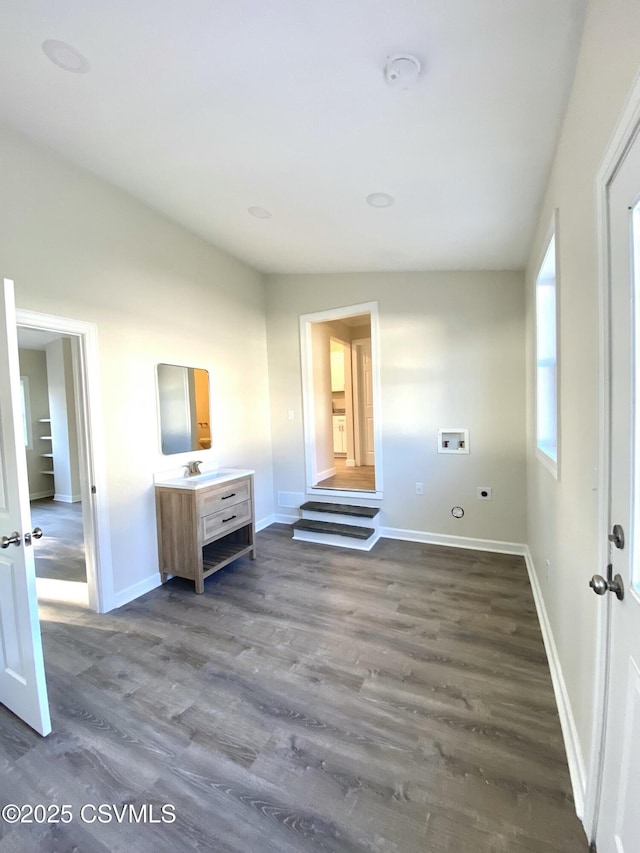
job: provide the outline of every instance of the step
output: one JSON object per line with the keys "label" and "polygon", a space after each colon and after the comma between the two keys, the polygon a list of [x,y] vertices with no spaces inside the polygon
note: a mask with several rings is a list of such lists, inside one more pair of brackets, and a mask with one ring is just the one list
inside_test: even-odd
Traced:
{"label": "step", "polygon": [[329,513],[359,517],[364,518],[374,518],[379,512],[379,507],[369,507],[335,503],[316,501],[308,501],[300,506],[300,509],[304,511]]}
{"label": "step", "polygon": [[317,533],[323,533],[364,540],[368,539],[375,533],[374,529],[362,526],[352,525],[308,519],[300,519],[292,525],[294,531],[302,530]]}

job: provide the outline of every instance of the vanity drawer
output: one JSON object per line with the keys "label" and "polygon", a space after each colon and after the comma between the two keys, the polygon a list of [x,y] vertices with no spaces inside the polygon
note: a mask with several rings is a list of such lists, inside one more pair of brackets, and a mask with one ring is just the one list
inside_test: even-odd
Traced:
{"label": "vanity drawer", "polygon": [[250,491],[250,481],[248,478],[240,481],[226,484],[212,489],[208,489],[199,496],[199,515],[202,517],[207,517],[216,512],[235,505],[249,500],[251,496]]}
{"label": "vanity drawer", "polygon": [[206,516],[201,519],[202,531],[202,541],[204,542],[224,532],[225,528],[233,529],[241,524],[250,522],[252,517],[251,506],[250,500],[245,502],[231,506],[220,511]]}

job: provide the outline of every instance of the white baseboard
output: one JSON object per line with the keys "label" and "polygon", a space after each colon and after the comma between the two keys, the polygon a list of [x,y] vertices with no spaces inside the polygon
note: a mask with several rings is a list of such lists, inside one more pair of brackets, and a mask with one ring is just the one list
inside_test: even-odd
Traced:
{"label": "white baseboard", "polygon": [[279,520],[279,516],[272,514],[257,521],[255,525],[256,532],[263,530],[275,522]]}
{"label": "white baseboard", "polygon": [[54,496],[54,500],[67,503],[73,503],[81,501],[81,495],[68,495],[55,493]]}
{"label": "white baseboard", "polygon": [[104,602],[105,612],[118,608],[156,588],[162,584],[159,572],[158,572],[114,594],[110,602]]}
{"label": "white baseboard", "polygon": [[317,472],[316,477],[316,484],[335,475],[336,473],[336,469],[337,468],[333,467],[322,471]]}
{"label": "white baseboard", "polygon": [[54,492],[50,490],[46,491],[38,492],[31,493],[29,497],[30,501],[32,501],[47,498],[54,498]]}
{"label": "white baseboard", "polygon": [[380,538],[386,538],[452,547],[524,556],[527,551],[527,546],[520,543],[472,538],[395,528],[380,527]]}
{"label": "white baseboard", "polygon": [[559,715],[572,786],[577,817],[583,819],[586,789],[586,775],[585,766],[574,717],[556,646],[533,561],[528,546],[524,555],[548,661]]}
{"label": "white baseboard", "polygon": [[346,461],[346,467],[356,467],[356,464],[355,459],[351,458],[347,458]]}
{"label": "white baseboard", "polygon": [[300,514],[293,515],[283,514],[275,514],[270,517],[270,523],[275,523],[292,524],[300,518]]}

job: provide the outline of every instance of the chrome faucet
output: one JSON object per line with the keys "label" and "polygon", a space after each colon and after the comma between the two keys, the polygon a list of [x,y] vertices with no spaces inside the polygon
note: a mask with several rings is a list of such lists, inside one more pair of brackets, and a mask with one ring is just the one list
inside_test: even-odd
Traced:
{"label": "chrome faucet", "polygon": [[199,475],[201,472],[199,467],[202,462],[200,459],[195,461],[190,461],[187,466],[188,472],[188,476]]}

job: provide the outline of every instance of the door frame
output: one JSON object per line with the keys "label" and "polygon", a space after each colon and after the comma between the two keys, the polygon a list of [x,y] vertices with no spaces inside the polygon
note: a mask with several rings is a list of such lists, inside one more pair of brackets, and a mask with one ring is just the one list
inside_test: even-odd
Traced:
{"label": "door frame", "polygon": [[[373,499],[382,499],[383,495],[381,387],[379,318],[377,302],[369,302],[301,315],[299,319],[300,330],[302,395],[304,430],[306,489],[306,495],[348,496],[352,498]],[[316,323],[338,320],[360,314],[369,314],[371,322],[371,337],[374,410],[375,491],[366,491],[312,488],[315,481],[315,411],[313,393],[313,370],[311,326]]]}
{"label": "door frame", "polygon": [[81,502],[86,554],[87,585],[89,608],[100,613],[108,611],[113,600],[113,580],[107,493],[106,466],[102,425],[97,333],[97,325],[90,323],[16,308],[16,324],[21,327],[57,333],[74,338],[77,343],[77,357],[73,361],[76,411],[78,423]]}
{"label": "door frame", "polygon": [[[611,336],[610,295],[611,291],[609,218],[608,203],[610,186],[629,148],[640,130],[640,73],[638,73],[606,149],[595,180],[596,201],[598,269],[598,466],[598,566],[601,571],[608,563],[608,535],[610,492],[610,401],[611,371],[610,348]],[[601,802],[601,786],[604,766],[606,721],[608,702],[609,658],[611,615],[611,596],[607,596],[607,601],[597,608],[596,648],[590,759],[586,785],[583,823],[590,842],[595,843]]]}

